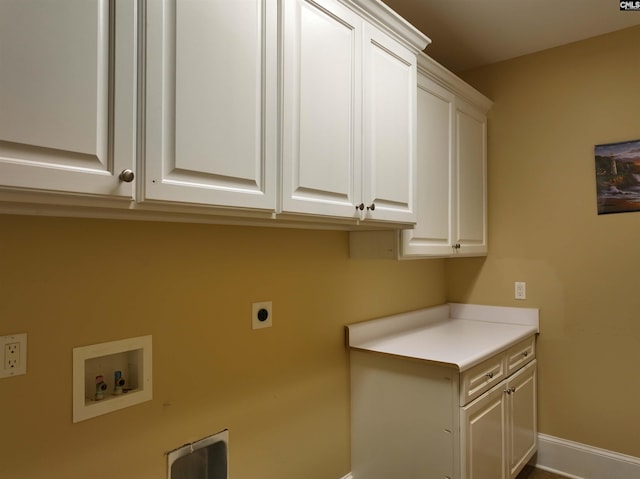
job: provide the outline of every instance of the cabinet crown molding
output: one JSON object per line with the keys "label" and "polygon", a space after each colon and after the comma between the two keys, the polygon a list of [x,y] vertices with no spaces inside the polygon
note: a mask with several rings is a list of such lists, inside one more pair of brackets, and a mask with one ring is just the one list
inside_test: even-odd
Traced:
{"label": "cabinet crown molding", "polygon": [[451,91],[455,94],[471,102],[485,114],[492,108],[493,101],[484,95],[446,68],[440,64],[423,52],[418,52],[417,61],[418,72],[422,74]]}
{"label": "cabinet crown molding", "polygon": [[345,4],[355,5],[374,23],[378,26],[394,34],[402,40],[409,46],[417,52],[424,50],[431,42],[432,40],[385,4],[376,0],[349,0],[351,1],[341,0]]}

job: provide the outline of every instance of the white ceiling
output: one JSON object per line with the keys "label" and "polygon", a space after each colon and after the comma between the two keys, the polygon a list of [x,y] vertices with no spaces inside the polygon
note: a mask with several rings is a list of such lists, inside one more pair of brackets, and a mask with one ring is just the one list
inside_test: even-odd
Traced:
{"label": "white ceiling", "polygon": [[427,54],[452,71],[457,73],[472,68],[493,63],[633,26],[640,24],[640,11],[619,11],[619,0],[383,0],[386,4],[397,12],[430,38],[433,42],[424,50]]}

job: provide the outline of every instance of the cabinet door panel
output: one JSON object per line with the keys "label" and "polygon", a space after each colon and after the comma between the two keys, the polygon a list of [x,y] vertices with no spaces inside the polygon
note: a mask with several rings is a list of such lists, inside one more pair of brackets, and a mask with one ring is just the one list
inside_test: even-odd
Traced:
{"label": "cabinet door panel", "polygon": [[284,5],[283,168],[283,210],[287,211],[351,217],[355,216],[355,205],[360,197],[359,179],[360,159],[360,144],[361,100],[358,94],[360,90],[361,34],[361,18],[335,1],[288,0]]}
{"label": "cabinet door panel", "polygon": [[456,242],[461,244],[461,253],[474,254],[487,253],[486,226],[486,117],[471,106],[462,101],[458,101],[456,114],[457,132],[457,146],[456,151],[457,161],[458,181],[456,189],[457,201],[457,238]]}
{"label": "cabinet door panel", "polygon": [[416,186],[415,166],[417,145],[415,136],[416,118],[416,56],[379,30],[368,25],[366,30],[364,68],[365,106],[365,184],[370,188],[364,192],[365,204],[375,203],[375,210],[369,214],[374,219],[403,221],[415,223],[416,219],[414,195]]}
{"label": "cabinet door panel", "polygon": [[418,189],[416,211],[419,219],[413,230],[402,230],[402,256],[438,255],[445,256],[452,254],[452,183],[454,162],[452,157],[454,137],[454,122],[455,95],[424,76],[419,76],[417,93],[418,109],[417,130],[418,142],[417,155],[418,159],[417,172]]}
{"label": "cabinet door panel", "polygon": [[509,381],[509,387],[515,390],[509,397],[510,405],[510,427],[509,462],[511,479],[515,477],[537,449],[537,397],[536,362],[534,361],[513,376]]}
{"label": "cabinet door panel", "polygon": [[165,0],[147,5],[147,130],[144,199],[176,201],[201,204],[275,209],[276,63],[276,30],[277,20],[274,1],[248,0],[238,2],[194,0]]}
{"label": "cabinet door panel", "polygon": [[461,421],[463,442],[462,456],[464,461],[464,467],[462,477],[466,479],[485,479],[490,478],[505,479],[506,469],[505,460],[506,456],[507,436],[506,422],[507,416],[505,393],[500,387],[488,393],[469,405],[462,408],[462,417]]}
{"label": "cabinet door panel", "polygon": [[87,193],[99,195],[132,196],[132,184],[119,182],[118,175],[124,168],[133,168],[135,157],[135,43],[136,27],[134,2],[99,0],[62,0],[54,2],[42,0],[7,0],[0,4],[0,166],[2,185],[40,190]]}

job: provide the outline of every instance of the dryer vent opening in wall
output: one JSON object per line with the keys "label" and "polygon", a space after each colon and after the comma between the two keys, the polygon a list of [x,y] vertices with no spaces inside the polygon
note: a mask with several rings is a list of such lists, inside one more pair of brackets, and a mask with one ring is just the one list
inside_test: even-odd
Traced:
{"label": "dryer vent opening in wall", "polygon": [[187,444],[168,453],[168,479],[228,479],[228,430],[227,429],[193,443]]}

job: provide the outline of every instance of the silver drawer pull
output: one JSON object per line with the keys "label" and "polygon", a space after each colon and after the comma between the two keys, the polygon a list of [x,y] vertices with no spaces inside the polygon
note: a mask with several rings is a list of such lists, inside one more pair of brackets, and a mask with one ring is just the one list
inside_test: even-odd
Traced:
{"label": "silver drawer pull", "polygon": [[490,379],[494,377],[494,373],[492,372],[490,372],[485,375],[485,376]]}
{"label": "silver drawer pull", "polygon": [[521,356],[527,357],[529,353],[527,352],[529,351],[525,351],[521,353],[523,355]]}

